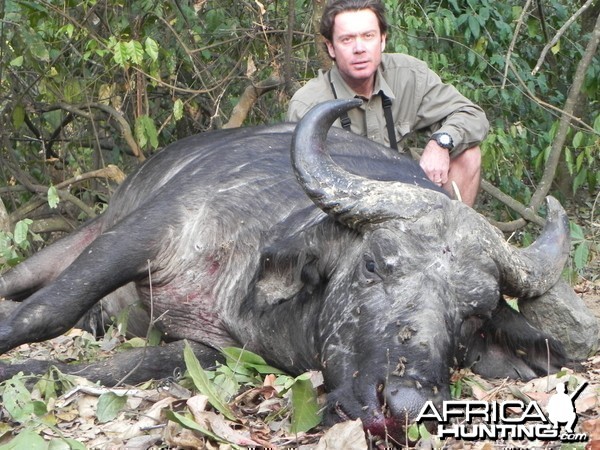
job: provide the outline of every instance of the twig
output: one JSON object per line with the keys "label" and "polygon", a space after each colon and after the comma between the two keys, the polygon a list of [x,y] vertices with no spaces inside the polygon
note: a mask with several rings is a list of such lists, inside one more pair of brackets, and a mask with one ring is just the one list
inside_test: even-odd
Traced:
{"label": "twig", "polygon": [[544,48],[541,53],[536,65],[532,71],[532,75],[535,75],[539,70],[545,59],[546,55],[551,48],[555,45],[565,32],[572,24],[595,0],[587,0],[585,4],[565,22],[565,23],[558,31],[552,39]]}
{"label": "twig", "polygon": [[599,15],[587,46],[583,55],[577,66],[569,92],[564,105],[557,132],[555,138],[552,143],[551,151],[545,166],[544,173],[536,190],[531,199],[530,205],[534,208],[542,203],[549,190],[557,169],[570,126],[575,106],[580,96],[581,90],[585,80],[585,75],[589,66],[590,66],[600,43],[600,15]]}
{"label": "twig", "polygon": [[148,273],[149,285],[150,307],[150,320],[148,328],[147,327],[146,337],[141,357],[135,366],[123,377],[115,384],[115,387],[122,385],[141,365],[144,361],[146,357],[150,333],[154,325],[154,321],[153,316],[154,313],[153,308],[153,288],[151,271],[150,260],[147,260]]}
{"label": "twig", "polygon": [[131,396],[146,397],[144,390],[128,388],[110,388],[99,386],[88,386],[82,385],[76,387],[72,389],[64,395],[64,400],[68,399],[77,393],[81,392],[88,395],[99,396],[108,393],[113,393],[119,396],[127,395]]}
{"label": "twig", "polygon": [[584,129],[591,133],[598,134],[593,127],[586,123],[581,119],[566,111],[565,110],[543,101],[536,96],[529,88],[519,75],[517,70],[511,62],[508,62],[515,76],[523,88],[526,94],[533,100],[541,106],[545,108],[556,112],[566,116],[572,121],[577,123]]}
{"label": "twig", "polygon": [[523,20],[525,15],[529,9],[532,0],[527,0],[527,1],[517,22],[509,48],[505,58],[505,67],[501,89],[504,89],[506,85],[506,81],[508,76],[509,64],[510,59],[513,52],[520,29],[523,24]]}
{"label": "twig", "polygon": [[[115,165],[108,165],[107,167],[82,174],[71,178],[55,185],[58,191],[59,198],[63,201],[67,201],[75,205],[91,218],[96,216],[95,211],[79,199],[64,189],[74,184],[93,178],[108,178],[118,183],[122,182],[125,176],[121,170]],[[19,179],[23,187],[15,186],[7,189],[16,191],[24,189],[30,192],[40,194],[40,197],[34,198],[24,205],[10,214],[10,222],[14,223],[28,216],[31,212],[47,203],[47,197],[48,187],[32,183],[25,177]],[[41,232],[44,230],[39,230],[36,232]]]}
{"label": "twig", "polygon": [[145,157],[142,151],[134,137],[130,126],[125,117],[121,113],[111,106],[95,102],[88,102],[80,107],[62,102],[60,102],[55,106],[76,115],[92,120],[93,116],[80,108],[95,109],[99,109],[108,114],[117,122],[124,138],[132,152],[138,159],[140,161],[144,161]]}
{"label": "twig", "polygon": [[547,385],[546,392],[550,391],[549,390],[550,374],[550,355],[549,342],[547,338],[545,340],[547,352]]}

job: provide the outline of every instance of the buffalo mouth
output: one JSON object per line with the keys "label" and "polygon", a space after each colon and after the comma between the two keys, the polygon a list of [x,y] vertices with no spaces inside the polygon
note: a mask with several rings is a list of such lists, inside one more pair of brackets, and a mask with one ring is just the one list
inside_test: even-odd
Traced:
{"label": "buffalo mouth", "polygon": [[[417,381],[397,380],[389,380],[387,384],[383,382],[372,385],[358,393],[349,394],[343,390],[330,394],[329,405],[329,413],[325,422],[329,424],[360,418],[369,438],[398,446],[402,446],[415,443],[409,441],[407,434],[408,427],[414,422],[424,405],[429,401],[439,404],[448,396],[439,393],[437,388],[428,389]],[[425,422],[425,426],[433,431],[434,424]]]}

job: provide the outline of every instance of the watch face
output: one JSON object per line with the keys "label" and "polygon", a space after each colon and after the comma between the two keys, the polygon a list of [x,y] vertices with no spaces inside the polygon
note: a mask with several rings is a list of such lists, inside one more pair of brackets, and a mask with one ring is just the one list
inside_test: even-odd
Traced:
{"label": "watch face", "polygon": [[443,134],[439,136],[439,140],[440,144],[445,145],[449,145],[451,142],[451,138],[450,136],[446,134]]}
{"label": "watch face", "polygon": [[453,143],[452,138],[449,134],[445,133],[440,133],[432,135],[434,136],[431,137],[434,138],[438,145],[444,148],[448,149],[452,149],[453,147]]}

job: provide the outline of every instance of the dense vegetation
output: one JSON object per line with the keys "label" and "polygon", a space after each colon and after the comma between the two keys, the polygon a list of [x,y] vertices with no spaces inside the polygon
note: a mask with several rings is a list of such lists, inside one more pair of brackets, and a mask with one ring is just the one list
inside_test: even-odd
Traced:
{"label": "dense vegetation", "polygon": [[[133,166],[177,138],[215,128],[282,121],[288,99],[295,89],[327,62],[315,40],[315,27],[322,1],[297,0],[292,4],[276,0],[195,0],[158,2],[146,0],[17,1],[5,0],[0,3],[0,195],[5,207],[0,207],[0,250],[5,263],[13,264],[31,251],[31,242],[48,240],[50,231],[69,231],[81,220],[101,212],[116,184]],[[409,0],[402,2],[387,0],[391,27],[387,51],[403,51],[425,60],[443,77],[485,108],[493,127],[483,147],[486,190],[494,195],[481,197],[491,218],[510,222],[502,226],[509,232],[524,226],[520,214],[539,222],[525,206],[536,210],[549,190],[566,202],[574,200],[593,214],[593,203],[600,181],[599,161],[600,135],[600,63],[597,54],[599,4],[563,0],[493,2],[489,0]],[[580,263],[589,259],[590,233],[578,230],[585,247]]]}

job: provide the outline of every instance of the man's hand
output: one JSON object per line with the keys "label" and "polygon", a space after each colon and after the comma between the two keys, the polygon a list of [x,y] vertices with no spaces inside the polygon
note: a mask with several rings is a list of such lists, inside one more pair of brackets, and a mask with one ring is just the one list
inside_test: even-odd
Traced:
{"label": "man's hand", "polygon": [[430,180],[439,186],[442,186],[448,182],[448,176],[450,161],[449,150],[439,146],[435,141],[430,140],[427,144],[421,156],[419,163],[422,168]]}

